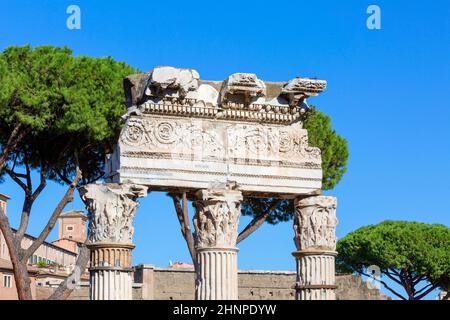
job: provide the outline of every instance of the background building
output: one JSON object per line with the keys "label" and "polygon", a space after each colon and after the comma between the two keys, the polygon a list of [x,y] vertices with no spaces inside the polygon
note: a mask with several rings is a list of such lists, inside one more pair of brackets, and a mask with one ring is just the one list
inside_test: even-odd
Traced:
{"label": "background building", "polygon": [[[84,211],[71,211],[63,213],[59,219],[59,228],[58,239],[52,242],[44,242],[29,259],[28,264],[28,269],[31,279],[31,285],[33,297],[37,297],[36,287],[56,286],[66,278],[70,273],[75,265],[77,256],[79,251],[79,244],[84,242],[86,238],[86,217],[81,213]],[[0,231],[0,299],[17,299],[17,295],[14,278],[12,265],[8,249],[3,235]],[[25,248],[30,246],[36,238],[26,233],[21,246]],[[0,194],[0,207],[7,213],[7,202],[10,198],[4,194]]]}

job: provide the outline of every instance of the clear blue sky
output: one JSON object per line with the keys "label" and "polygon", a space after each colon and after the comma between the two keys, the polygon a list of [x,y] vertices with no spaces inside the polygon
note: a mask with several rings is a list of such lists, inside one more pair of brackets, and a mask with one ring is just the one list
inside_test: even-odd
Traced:
{"label": "clear blue sky", "polygon": [[[331,194],[338,196],[339,238],[361,226],[389,219],[418,221],[450,225],[450,91],[450,0],[418,1],[290,1],[266,3],[259,1],[127,1],[5,1],[0,2],[0,51],[11,45],[39,45],[48,44],[71,47],[76,55],[104,56],[109,55],[145,71],[161,64],[197,69],[202,79],[221,80],[236,72],[250,72],[267,81],[284,81],[297,76],[317,77],[328,81],[327,92],[309,101],[331,116],[334,128],[349,141],[350,154],[347,174]],[[170,261],[190,261],[170,199],[159,193],[153,193],[142,201],[135,222],[135,238],[134,263],[147,263],[165,267]],[[295,269],[291,222],[272,226],[265,226],[240,245],[239,269]],[[36,204],[29,231],[32,235],[38,233],[64,191],[63,187],[51,184]],[[18,222],[22,198],[21,190],[8,181],[0,186],[0,192],[11,195],[9,213],[14,224]],[[81,30],[69,30],[66,26],[66,9],[71,3],[81,7]],[[381,30],[369,30],[366,26],[366,9],[371,3],[381,7]],[[82,208],[79,199],[69,209]],[[243,217],[241,228],[249,221]]]}

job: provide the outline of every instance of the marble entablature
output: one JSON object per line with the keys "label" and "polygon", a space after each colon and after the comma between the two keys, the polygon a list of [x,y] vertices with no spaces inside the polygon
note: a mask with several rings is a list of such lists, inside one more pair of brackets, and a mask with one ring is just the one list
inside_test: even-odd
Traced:
{"label": "marble entablature", "polygon": [[149,186],[150,190],[191,189],[206,189],[217,183],[235,182],[244,194],[291,197],[300,194],[314,194],[320,192],[322,176],[320,150],[309,146],[307,132],[302,126],[302,115],[307,108],[306,99],[319,94],[326,88],[326,81],[306,78],[296,78],[284,83],[264,82],[254,74],[236,73],[221,82],[200,80],[199,74],[194,70],[169,67],[159,67],[150,72],[131,76],[124,79],[128,113],[124,116],[125,124],[114,152],[108,158],[106,169],[107,182],[132,183]]}

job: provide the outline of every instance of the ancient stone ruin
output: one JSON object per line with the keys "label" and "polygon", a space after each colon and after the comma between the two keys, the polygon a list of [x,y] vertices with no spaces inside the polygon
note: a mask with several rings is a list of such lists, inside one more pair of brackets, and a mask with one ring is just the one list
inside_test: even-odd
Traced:
{"label": "ancient stone ruin", "polygon": [[326,89],[326,81],[306,78],[296,78],[283,83],[261,81],[255,74],[235,73],[223,81],[203,81],[195,70],[159,66],[150,72],[130,76],[125,79],[127,112],[124,116],[125,125],[113,153],[107,156],[105,183],[87,185],[82,192],[89,214],[89,247],[91,251],[90,282],[90,299],[131,299],[132,278],[131,251],[134,247],[132,221],[138,207],[137,199],[151,191],[186,192],[195,206],[194,237],[198,263],[196,274],[195,299],[237,299],[238,295],[236,238],[240,214],[240,203],[247,197],[266,197],[295,199],[294,242],[297,249],[293,254],[297,263],[296,298],[302,300],[335,299],[335,256],[336,198],[321,195],[322,172],[320,150],[308,145],[308,133],[302,126],[302,115],[308,108],[306,100]]}

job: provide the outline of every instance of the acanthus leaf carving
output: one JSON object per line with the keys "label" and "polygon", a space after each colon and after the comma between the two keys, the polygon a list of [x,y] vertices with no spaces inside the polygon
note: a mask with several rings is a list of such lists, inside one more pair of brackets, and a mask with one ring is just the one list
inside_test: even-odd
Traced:
{"label": "acanthus leaf carving", "polygon": [[241,211],[240,204],[242,200],[242,195],[239,191],[223,189],[213,189],[201,190],[197,193],[197,199],[193,202],[196,212],[193,222],[195,229],[194,236],[196,248],[210,248],[214,247],[225,248],[232,248],[236,247],[237,231]]}
{"label": "acanthus leaf carving", "polygon": [[137,201],[137,198],[146,196],[148,187],[132,184],[119,184],[107,183],[105,184],[90,184],[80,188],[80,194],[87,207],[89,221],[88,232],[88,239],[90,243],[103,242],[107,242],[131,244],[134,230],[132,223],[135,213],[139,205]]}
{"label": "acanthus leaf carving", "polygon": [[294,230],[295,234],[294,241],[298,250],[318,249],[334,251],[336,247],[336,237],[335,232],[338,221],[336,217],[336,211],[337,201],[335,197],[329,196],[314,196],[302,199],[295,202],[294,224]]}

